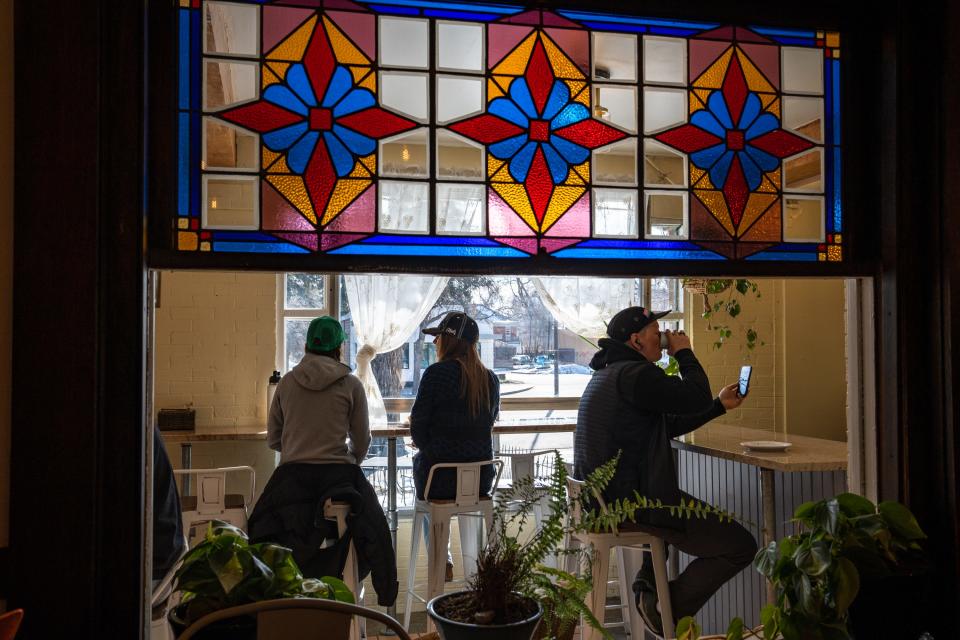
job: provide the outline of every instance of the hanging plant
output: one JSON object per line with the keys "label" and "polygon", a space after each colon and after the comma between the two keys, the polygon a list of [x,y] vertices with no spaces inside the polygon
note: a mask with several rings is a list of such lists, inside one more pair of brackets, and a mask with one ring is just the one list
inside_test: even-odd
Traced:
{"label": "hanging plant", "polygon": [[[730,319],[737,318],[743,310],[743,304],[750,295],[759,299],[761,294],[757,283],[746,279],[699,279],[689,278],[683,280],[683,288],[702,294],[704,306],[702,316],[707,322],[707,329],[716,332],[716,339],[713,343],[713,348],[718,349],[734,335],[728,323]],[[747,326],[744,331],[747,349],[753,350],[758,345],[758,335],[753,326]],[[761,346],[766,343],[759,341]]]}

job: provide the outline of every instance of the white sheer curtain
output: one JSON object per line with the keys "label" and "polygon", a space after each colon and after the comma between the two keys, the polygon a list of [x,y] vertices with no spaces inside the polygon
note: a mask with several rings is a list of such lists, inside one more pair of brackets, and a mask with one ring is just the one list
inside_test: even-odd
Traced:
{"label": "white sheer curtain", "polygon": [[370,364],[377,354],[389,352],[400,347],[419,326],[446,286],[448,277],[371,274],[367,275],[344,275],[344,281],[351,315],[360,347],[357,354],[357,369],[356,374],[363,384],[367,397],[371,424],[386,422],[386,414],[381,393]]}
{"label": "white sheer curtain", "polygon": [[533,283],[543,303],[559,324],[581,336],[592,339],[606,335],[606,324],[619,310],[637,304],[637,283],[635,278],[619,279],[588,277],[533,277]]}

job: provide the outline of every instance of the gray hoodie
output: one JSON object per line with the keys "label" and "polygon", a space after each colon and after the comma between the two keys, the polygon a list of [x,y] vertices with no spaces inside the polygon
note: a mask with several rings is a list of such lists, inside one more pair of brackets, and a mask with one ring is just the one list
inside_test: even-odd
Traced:
{"label": "gray hoodie", "polygon": [[364,459],[370,442],[370,435],[366,397],[359,379],[351,373],[349,367],[329,357],[307,352],[299,364],[280,379],[269,414],[267,441],[269,447],[281,453],[280,464],[291,462],[322,463],[358,463]]}

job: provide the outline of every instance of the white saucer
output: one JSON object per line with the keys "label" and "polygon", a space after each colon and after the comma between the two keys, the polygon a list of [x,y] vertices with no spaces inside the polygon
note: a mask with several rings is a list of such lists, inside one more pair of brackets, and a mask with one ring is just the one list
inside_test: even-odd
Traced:
{"label": "white saucer", "polygon": [[740,445],[749,450],[756,451],[785,451],[791,447],[793,443],[778,441],[758,440],[760,441],[748,441],[740,442]]}

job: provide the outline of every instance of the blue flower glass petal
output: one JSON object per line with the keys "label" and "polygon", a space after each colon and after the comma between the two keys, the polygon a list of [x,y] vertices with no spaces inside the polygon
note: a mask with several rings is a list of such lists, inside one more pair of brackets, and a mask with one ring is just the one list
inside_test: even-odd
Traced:
{"label": "blue flower glass petal", "polygon": [[353,88],[333,109],[334,118],[341,117],[369,107],[375,106],[376,100],[373,94],[368,90],[364,88]]}
{"label": "blue flower glass petal", "polygon": [[303,65],[298,63],[291,66],[286,75],[285,82],[290,88],[304,104],[310,107],[317,107],[316,99],[310,82]]}
{"label": "blue flower glass petal", "polygon": [[511,99],[501,97],[493,100],[488,107],[488,112],[504,119],[523,128],[529,127],[529,119],[517,106]]}
{"label": "blue flower glass petal", "polygon": [[559,184],[565,180],[569,172],[569,166],[555,149],[549,144],[543,144],[542,147],[547,164],[554,184]]}
{"label": "blue flower glass petal", "polygon": [[759,116],[745,132],[745,139],[749,140],[779,128],[779,122],[775,116],[769,113],[764,113]]}
{"label": "blue flower glass petal", "polygon": [[529,142],[518,152],[517,152],[509,164],[509,172],[513,178],[519,182],[525,181],[537,146],[537,142]]}
{"label": "blue flower glass petal", "polygon": [[529,119],[537,119],[538,114],[525,79],[521,77],[513,81],[510,87],[510,97]]}
{"label": "blue flower glass petal", "polygon": [[717,90],[712,93],[708,99],[707,105],[709,109],[725,129],[733,129],[734,127],[721,91]]}
{"label": "blue flower glass petal", "polygon": [[582,146],[559,137],[555,135],[550,135],[550,143],[568,164],[579,164],[585,161],[589,158],[589,150]]}
{"label": "blue flower glass petal", "polygon": [[748,187],[750,191],[755,190],[760,185],[762,173],[756,163],[751,158],[749,154],[742,151],[736,153],[737,155]]}
{"label": "blue flower glass petal", "polygon": [[496,158],[503,160],[513,157],[528,140],[528,135],[525,133],[520,134],[488,146],[488,151]]}
{"label": "blue flower glass petal", "polygon": [[265,134],[262,137],[263,144],[269,149],[276,152],[282,151],[287,149],[297,141],[307,130],[308,126],[306,121],[302,121],[276,130]]}
{"label": "blue flower glass petal", "polygon": [[304,116],[308,115],[308,108],[290,88],[282,84],[273,84],[264,91],[263,96],[266,101],[283,108]]}
{"label": "blue flower glass petal", "polygon": [[567,104],[551,121],[550,126],[551,131],[559,129],[576,123],[589,118],[590,114],[586,106],[577,102]]}
{"label": "blue flower glass petal", "polygon": [[754,121],[761,112],[761,102],[758,96],[754,93],[749,93],[746,99],[737,128],[741,130],[747,129]]}
{"label": "blue flower glass petal", "polygon": [[287,155],[287,163],[292,172],[296,174],[302,174],[305,170],[308,162],[313,153],[314,149],[319,137],[319,132],[315,131],[310,131],[305,135],[291,147]]}
{"label": "blue flower glass petal", "polygon": [[553,118],[570,100],[570,93],[568,85],[561,80],[555,80],[545,105],[542,117],[545,121]]}
{"label": "blue flower glass petal", "polygon": [[710,179],[716,187],[722,189],[725,184],[734,154],[734,152],[727,150],[722,154],[717,162],[713,164],[709,171]]}
{"label": "blue flower glass petal", "polygon": [[749,155],[754,162],[764,171],[771,171],[779,167],[780,162],[777,157],[769,153],[754,146],[747,144],[744,148],[744,152]]}
{"label": "blue flower glass petal", "polygon": [[690,123],[722,139],[726,137],[726,130],[718,121],[714,115],[707,110],[701,109],[693,114],[690,119]]}
{"label": "blue flower glass petal", "polygon": [[689,158],[694,165],[702,169],[709,169],[720,157],[727,149],[725,142],[691,153]]}
{"label": "blue flower glass petal", "polygon": [[372,139],[365,135],[357,133],[338,124],[334,124],[332,128],[333,132],[340,140],[354,155],[363,156],[373,153],[376,149],[376,142]]}
{"label": "blue flower glass petal", "polygon": [[344,177],[350,174],[355,164],[355,160],[346,147],[330,131],[326,131],[323,135],[331,159],[338,177]]}
{"label": "blue flower glass petal", "polygon": [[326,108],[330,108],[346,95],[349,90],[353,87],[353,78],[351,73],[343,66],[338,66],[331,77],[327,90],[322,103],[322,107]]}

